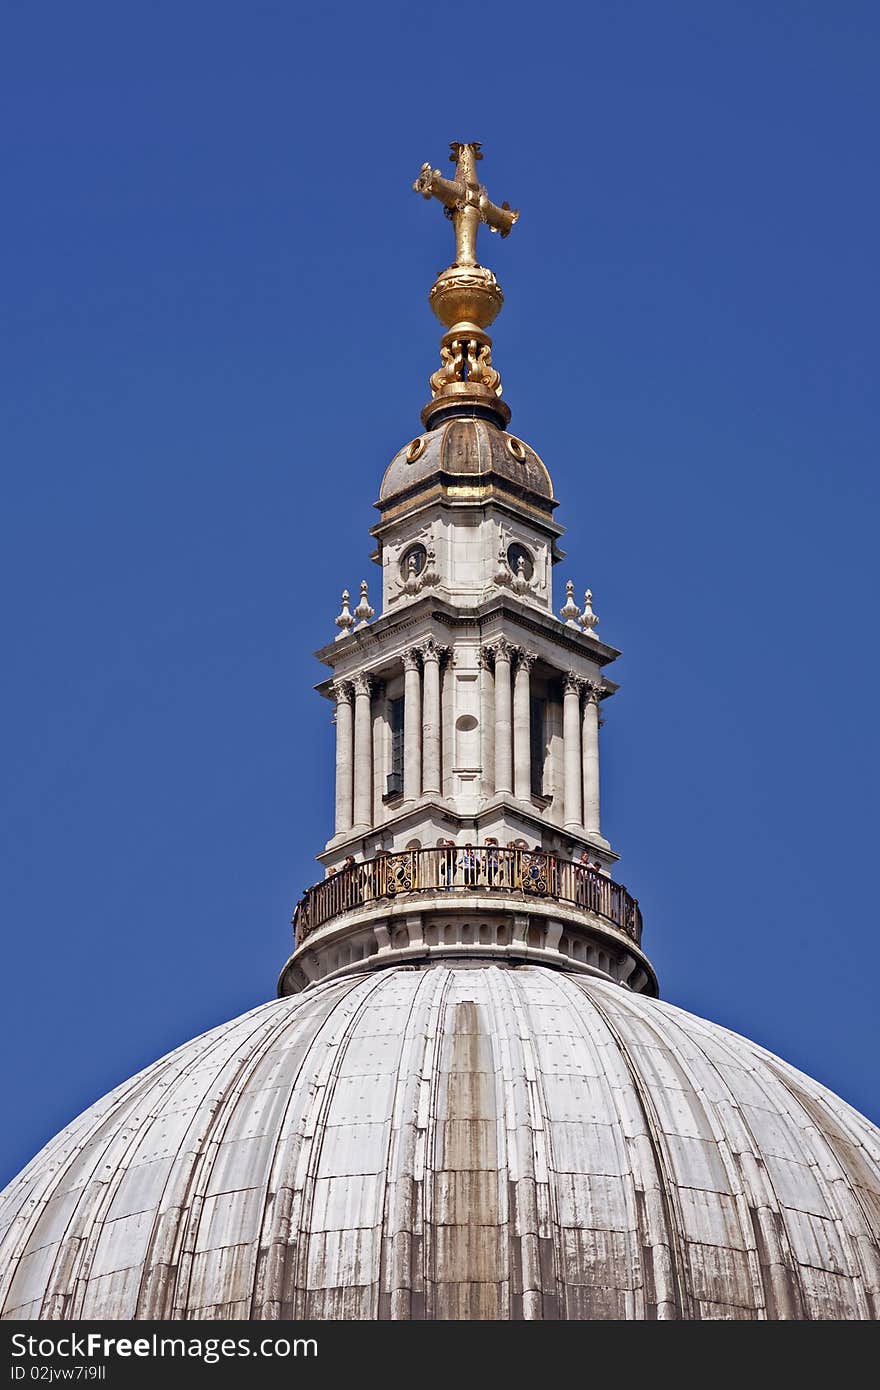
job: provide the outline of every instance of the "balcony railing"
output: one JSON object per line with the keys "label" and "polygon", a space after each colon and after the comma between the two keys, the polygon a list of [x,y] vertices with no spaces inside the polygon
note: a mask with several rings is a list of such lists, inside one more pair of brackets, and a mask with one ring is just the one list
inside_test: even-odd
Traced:
{"label": "balcony railing", "polygon": [[478,893],[495,894],[522,902],[537,898],[566,902],[600,916],[640,944],[643,923],[637,901],[621,886],[587,865],[564,860],[540,851],[487,847],[472,848],[455,846],[379,855],[370,860],[349,865],[305,891],[294,912],[293,923],[296,946],[301,945],[315,929],[350,910],[411,894],[441,892],[463,897]]}

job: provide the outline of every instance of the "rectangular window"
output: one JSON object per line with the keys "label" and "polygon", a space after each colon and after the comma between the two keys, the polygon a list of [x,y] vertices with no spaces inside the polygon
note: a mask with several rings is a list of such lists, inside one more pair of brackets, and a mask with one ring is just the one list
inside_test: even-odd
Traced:
{"label": "rectangular window", "polygon": [[388,701],[388,717],[391,733],[391,752],[390,769],[387,781],[387,792],[389,796],[401,794],[403,789],[404,743],[404,698],[400,697]]}
{"label": "rectangular window", "polygon": [[530,751],[531,773],[531,791],[533,795],[544,796],[544,767],[546,747],[545,725],[546,721],[546,700],[533,697],[530,706]]}

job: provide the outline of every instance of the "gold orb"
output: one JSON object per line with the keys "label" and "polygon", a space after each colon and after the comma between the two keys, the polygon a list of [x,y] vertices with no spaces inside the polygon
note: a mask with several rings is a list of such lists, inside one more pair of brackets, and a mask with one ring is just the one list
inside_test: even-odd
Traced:
{"label": "gold orb", "polygon": [[452,266],[440,274],[430,292],[429,299],[432,310],[447,330],[460,325],[472,325],[480,329],[486,329],[497,316],[503,304],[503,294],[493,273],[484,267],[460,267]]}

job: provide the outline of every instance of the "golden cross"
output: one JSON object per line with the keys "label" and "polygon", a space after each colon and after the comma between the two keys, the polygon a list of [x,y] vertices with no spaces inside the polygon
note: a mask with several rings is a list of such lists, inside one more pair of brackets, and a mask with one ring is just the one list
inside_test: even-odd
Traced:
{"label": "golden cross", "polygon": [[483,158],[479,142],[462,143],[452,142],[450,160],[456,164],[456,176],[454,180],[443,178],[439,169],[434,169],[425,163],[413,188],[427,199],[435,196],[444,206],[445,215],[454,223],[456,239],[456,265],[464,267],[477,266],[476,239],[480,223],[486,223],[492,231],[506,238],[520,213],[510,208],[506,201],[499,207],[490,201],[485,189],[476,178],[476,163]]}

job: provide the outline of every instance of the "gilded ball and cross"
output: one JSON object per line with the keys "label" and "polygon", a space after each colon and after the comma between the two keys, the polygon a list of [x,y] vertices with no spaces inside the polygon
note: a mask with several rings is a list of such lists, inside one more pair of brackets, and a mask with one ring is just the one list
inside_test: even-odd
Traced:
{"label": "gilded ball and cross", "polygon": [[492,367],[491,340],[485,331],[498,315],[503,304],[503,293],[492,271],[478,264],[476,249],[477,232],[482,223],[506,238],[519,216],[518,210],[492,202],[476,174],[476,164],[483,158],[479,142],[451,142],[451,160],[456,164],[455,179],[448,179],[426,162],[412,188],[428,200],[437,198],[455,229],[456,251],[454,263],[438,275],[428,297],[433,311],[447,330],[440,343],[441,368],[430,377],[432,401],[421,413],[427,427],[447,401],[472,399],[476,405],[491,401],[503,427],[509,419],[509,410],[497,400],[501,395],[501,375]]}

